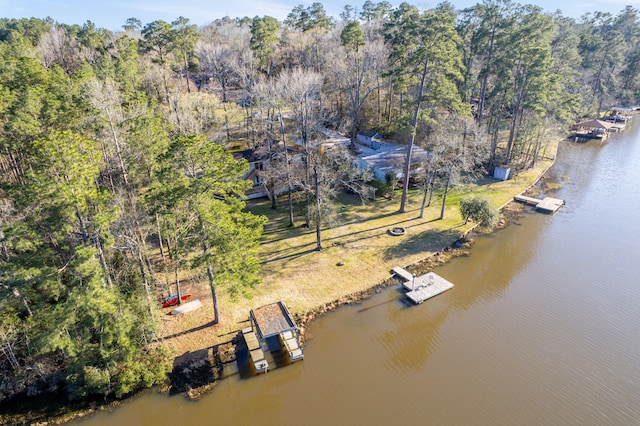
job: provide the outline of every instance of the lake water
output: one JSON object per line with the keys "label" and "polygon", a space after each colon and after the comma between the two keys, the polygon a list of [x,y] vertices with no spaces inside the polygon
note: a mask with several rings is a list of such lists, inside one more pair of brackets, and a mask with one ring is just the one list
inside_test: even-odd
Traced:
{"label": "lake water", "polygon": [[548,175],[563,185],[548,195],[566,200],[566,206],[553,216],[527,212],[517,223],[489,237],[478,238],[468,257],[457,258],[435,271],[456,285],[451,290],[418,306],[406,306],[397,288],[390,288],[359,305],[344,307],[314,322],[309,329],[304,361],[245,380],[235,375],[220,382],[215,390],[198,402],[188,402],[182,395],[170,397],[150,392],[126,402],[122,407],[76,422],[85,425],[99,425],[254,424],[267,425],[390,424],[559,425],[640,425],[640,115],[625,132],[613,135],[608,142],[562,143],[557,162]]}

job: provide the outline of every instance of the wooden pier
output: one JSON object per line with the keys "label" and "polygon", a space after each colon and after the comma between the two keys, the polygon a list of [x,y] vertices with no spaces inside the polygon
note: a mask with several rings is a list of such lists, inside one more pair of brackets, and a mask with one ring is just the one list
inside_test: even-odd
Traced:
{"label": "wooden pier", "polygon": [[256,372],[259,374],[263,372],[267,372],[269,367],[267,360],[266,360],[264,352],[256,336],[251,327],[248,327],[244,329],[243,328],[242,333],[245,341],[252,361],[255,367]]}
{"label": "wooden pier", "polygon": [[549,197],[542,199],[535,198],[522,195],[518,195],[513,198],[519,202],[526,203],[524,204],[535,206],[536,210],[545,213],[554,213],[566,204],[564,200]]}
{"label": "wooden pier", "polygon": [[417,277],[400,267],[394,267],[392,272],[399,276],[404,280],[403,287],[407,290],[406,297],[414,303],[419,304],[455,286],[452,283],[433,272]]}
{"label": "wooden pier", "polygon": [[400,267],[393,267],[392,272],[406,281],[410,281],[414,278],[413,274],[410,273],[404,269]]}

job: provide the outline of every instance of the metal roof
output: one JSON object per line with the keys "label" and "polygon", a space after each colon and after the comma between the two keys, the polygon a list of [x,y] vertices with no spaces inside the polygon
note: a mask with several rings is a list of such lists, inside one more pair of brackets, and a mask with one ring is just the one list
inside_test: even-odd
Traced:
{"label": "metal roof", "polygon": [[263,339],[283,333],[287,331],[297,330],[294,320],[284,302],[280,301],[257,308],[250,311],[250,316],[256,328],[256,333],[259,338]]}
{"label": "metal roof", "polygon": [[594,119],[592,119],[575,124],[574,127],[593,128],[600,128],[608,130],[609,129],[615,125],[612,123]]}

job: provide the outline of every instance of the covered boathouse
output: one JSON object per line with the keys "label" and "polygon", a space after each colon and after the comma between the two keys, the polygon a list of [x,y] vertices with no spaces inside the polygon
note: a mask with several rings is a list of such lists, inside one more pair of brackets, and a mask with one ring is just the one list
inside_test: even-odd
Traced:
{"label": "covered boathouse", "polygon": [[605,140],[607,139],[612,128],[616,124],[605,121],[594,119],[577,123],[572,126],[573,136],[576,142],[581,140],[596,139]]}
{"label": "covered boathouse", "polygon": [[266,372],[271,366],[266,354],[271,353],[270,359],[273,364],[278,362],[275,352],[285,352],[290,363],[304,358],[304,354],[300,344],[300,336],[299,331],[285,303],[280,301],[250,310],[250,326],[242,330],[249,354],[257,373]]}

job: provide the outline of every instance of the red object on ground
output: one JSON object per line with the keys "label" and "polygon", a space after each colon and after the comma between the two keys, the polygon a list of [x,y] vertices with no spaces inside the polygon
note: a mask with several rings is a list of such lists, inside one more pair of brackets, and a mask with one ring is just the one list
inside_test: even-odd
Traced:
{"label": "red object on ground", "polygon": [[[172,306],[178,303],[178,295],[173,295],[166,298],[162,301],[162,305],[163,307],[167,307]],[[180,293],[180,299],[184,301],[185,300],[190,297],[191,297],[191,294],[186,292],[182,292],[184,293]]]}

